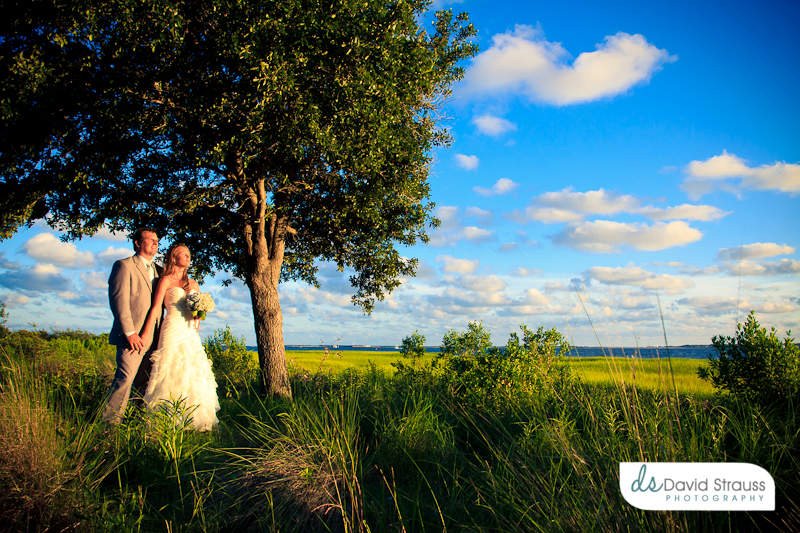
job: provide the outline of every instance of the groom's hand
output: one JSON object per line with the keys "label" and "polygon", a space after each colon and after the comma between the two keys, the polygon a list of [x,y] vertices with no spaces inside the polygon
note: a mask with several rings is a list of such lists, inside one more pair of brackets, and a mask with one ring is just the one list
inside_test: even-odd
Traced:
{"label": "groom's hand", "polygon": [[136,333],[127,336],[128,343],[131,349],[135,351],[141,351],[144,347],[144,343],[140,336]]}

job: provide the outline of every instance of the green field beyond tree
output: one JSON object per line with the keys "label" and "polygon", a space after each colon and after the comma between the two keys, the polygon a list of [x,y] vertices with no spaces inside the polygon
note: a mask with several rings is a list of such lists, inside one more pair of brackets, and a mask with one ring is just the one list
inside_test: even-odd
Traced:
{"label": "green field beyond tree", "polygon": [[[708,368],[708,360],[683,358],[662,359],[631,357],[568,357],[564,358],[581,379],[590,384],[609,385],[623,383],[651,390],[668,391],[676,389],[682,393],[705,396],[713,394],[712,384],[698,377],[698,368]],[[286,350],[289,367],[296,372],[321,373],[330,373],[335,374],[347,369],[368,369],[372,364],[379,370],[391,373],[394,369],[392,363],[404,360],[398,351],[330,350]],[[435,357],[435,353],[429,352],[419,361],[418,365],[428,365]]]}

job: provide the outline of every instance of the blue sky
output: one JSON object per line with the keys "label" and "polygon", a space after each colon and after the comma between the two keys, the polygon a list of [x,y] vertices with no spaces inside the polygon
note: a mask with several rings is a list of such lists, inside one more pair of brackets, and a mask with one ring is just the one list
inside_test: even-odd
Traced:
{"label": "blue sky", "polygon": [[[574,344],[620,346],[663,344],[665,329],[669,344],[708,343],[714,334],[733,334],[736,324],[753,308],[763,324],[797,332],[800,328],[800,106],[797,98],[800,6],[797,2],[557,2],[468,0],[458,3],[438,0],[437,5],[469,12],[478,32],[479,54],[466,65],[466,75],[442,110],[442,122],[455,136],[453,146],[433,152],[430,182],[442,225],[427,244],[402,251],[421,260],[419,276],[406,281],[368,317],[352,306],[346,276],[323,265],[321,290],[298,284],[281,285],[285,340],[291,344],[396,344],[416,329],[434,346],[448,329],[463,329],[470,320],[481,320],[499,345],[520,325],[558,327]],[[0,244],[0,300],[6,303],[11,327],[72,328],[104,333],[110,326],[105,282],[113,260],[130,254],[130,243],[109,233],[75,243],[61,243],[49,227],[37,225]],[[219,307],[204,324],[205,334],[227,324],[250,344],[255,342],[248,293],[241,283],[223,288],[218,278],[205,280]]]}

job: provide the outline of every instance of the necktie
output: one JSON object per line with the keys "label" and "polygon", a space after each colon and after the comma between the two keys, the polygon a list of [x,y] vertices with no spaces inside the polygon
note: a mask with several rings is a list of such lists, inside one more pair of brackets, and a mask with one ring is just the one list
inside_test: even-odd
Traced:
{"label": "necktie", "polygon": [[155,270],[152,263],[147,261],[146,265],[149,277],[150,277],[151,282],[154,280],[155,276]]}

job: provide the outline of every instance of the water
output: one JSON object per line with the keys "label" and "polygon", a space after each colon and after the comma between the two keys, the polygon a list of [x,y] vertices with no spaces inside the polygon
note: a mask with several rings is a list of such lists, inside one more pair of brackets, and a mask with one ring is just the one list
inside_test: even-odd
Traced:
{"label": "water", "polygon": [[609,356],[622,357],[661,358],[671,357],[680,358],[707,359],[710,354],[717,354],[712,345],[685,345],[687,346],[663,347],[618,347],[602,348],[594,346],[588,347],[575,347],[570,355],[584,357],[594,357],[607,355]]}
{"label": "water", "polygon": [[[587,357],[610,356],[619,357],[664,358],[668,356],[678,358],[706,359],[711,354],[717,354],[711,345],[681,345],[683,346],[657,347],[610,347],[582,346],[574,347],[569,356]],[[400,346],[366,345],[287,345],[285,350],[322,350],[326,348],[330,350],[356,351],[398,352]],[[441,351],[439,346],[425,348],[426,352],[434,353]],[[256,351],[257,347],[247,346],[251,350]]]}

